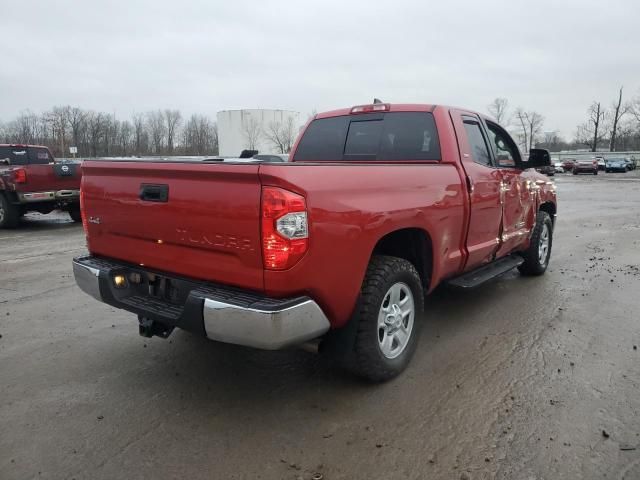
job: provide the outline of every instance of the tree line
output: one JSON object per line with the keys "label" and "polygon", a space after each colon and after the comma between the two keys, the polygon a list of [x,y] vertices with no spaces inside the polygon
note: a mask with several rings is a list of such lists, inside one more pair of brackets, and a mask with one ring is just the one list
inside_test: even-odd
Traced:
{"label": "tree line", "polygon": [[56,157],[70,157],[69,146],[77,147],[77,157],[168,155],[218,155],[218,131],[216,122],[204,115],[193,114],[185,120],[179,110],[165,109],[133,114],[130,119],[121,120],[112,114],[68,106],[57,106],[41,114],[25,111],[9,122],[0,123],[0,143],[38,144],[48,146]]}
{"label": "tree line", "polygon": [[577,126],[572,139],[568,140],[564,138],[556,131],[544,131],[545,118],[538,112],[520,107],[511,112],[508,100],[504,98],[497,98],[487,106],[487,111],[501,124],[510,130],[525,152],[534,147],[543,148],[553,151],[587,149],[592,152],[601,151],[613,152],[618,151],[640,150],[640,96],[625,101],[622,86],[615,97],[608,106],[599,100],[594,100],[586,110],[586,120]]}

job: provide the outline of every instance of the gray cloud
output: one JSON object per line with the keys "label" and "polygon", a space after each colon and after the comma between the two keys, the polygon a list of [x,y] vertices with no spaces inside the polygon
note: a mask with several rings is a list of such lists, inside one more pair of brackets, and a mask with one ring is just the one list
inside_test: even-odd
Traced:
{"label": "gray cloud", "polygon": [[640,37],[636,32],[640,4],[636,1],[462,1],[432,2],[423,0],[384,2],[360,1],[216,1],[90,2],[75,0],[48,2],[3,0],[3,25],[0,46],[0,119],[7,120],[26,108],[38,112],[63,103],[115,113],[126,118],[133,112],[168,107],[212,115],[218,110],[237,108],[282,108],[302,111],[323,110],[367,102],[376,96],[392,102],[416,102],[453,104],[484,111],[493,97],[507,97],[512,107],[520,105],[540,112],[546,117],[545,130],[558,129],[570,137],[592,99],[611,102],[621,84],[631,96],[640,90]]}

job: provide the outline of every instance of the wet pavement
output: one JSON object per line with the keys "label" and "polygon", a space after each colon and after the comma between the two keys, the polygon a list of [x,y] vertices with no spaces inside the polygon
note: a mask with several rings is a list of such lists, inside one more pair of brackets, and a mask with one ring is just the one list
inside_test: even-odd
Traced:
{"label": "wet pavement", "polygon": [[139,338],[135,316],[92,300],[74,285],[69,259],[85,250],[81,226],[68,222],[66,215],[29,215],[18,230],[0,232],[0,479],[110,479],[119,478],[260,479],[400,479],[515,479],[640,479],[640,172],[591,176],[556,176],[560,203],[550,268],[544,277],[524,278],[513,272],[468,293],[439,289],[427,300],[426,323],[414,361],[402,376],[384,385],[369,385],[328,366],[323,358],[302,351],[264,352],[217,344],[177,330],[168,340]]}

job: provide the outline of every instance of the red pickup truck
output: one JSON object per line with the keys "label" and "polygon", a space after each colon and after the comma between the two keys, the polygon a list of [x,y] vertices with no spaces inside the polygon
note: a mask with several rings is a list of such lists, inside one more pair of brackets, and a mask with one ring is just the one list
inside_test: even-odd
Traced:
{"label": "red pickup truck", "polygon": [[381,382],[403,371],[416,348],[425,295],[444,282],[460,288],[473,287],[516,267],[525,275],[542,275],[549,263],[556,210],[555,184],[534,169],[550,163],[548,151],[532,149],[526,164],[509,134],[497,123],[474,112],[444,106],[373,104],[317,114],[305,127],[291,153],[289,162],[177,161],[129,160],[121,161],[91,160],[84,162],[81,198],[89,255],[73,259],[74,275],[80,288],[100,301],[138,314],[141,335],[167,337],[175,326],[219,341],[266,349],[277,349],[304,343],[339,356],[357,374]]}
{"label": "red pickup truck", "polygon": [[75,222],[81,222],[79,198],[81,176],[80,163],[56,163],[47,147],[34,145],[0,144],[0,228],[11,228],[18,225],[20,217],[29,211],[36,211],[46,214],[58,208],[67,211]]}

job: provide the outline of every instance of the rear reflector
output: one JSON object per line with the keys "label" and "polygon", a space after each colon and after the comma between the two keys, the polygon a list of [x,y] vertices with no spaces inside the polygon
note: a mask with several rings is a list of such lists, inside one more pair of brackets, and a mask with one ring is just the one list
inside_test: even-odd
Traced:
{"label": "rear reflector", "polygon": [[81,187],[80,194],[80,210],[82,223],[85,234],[88,239],[88,225],[86,216],[84,203],[85,203],[84,195],[84,191]]}
{"label": "rear reflector", "polygon": [[354,106],[351,110],[351,114],[358,113],[367,113],[374,112],[389,111],[391,105],[387,104],[372,104],[368,105]]}
{"label": "rear reflector", "polygon": [[264,268],[270,270],[284,270],[289,268],[302,258],[308,247],[308,227],[306,207],[306,202],[304,197],[289,191],[275,187],[262,187],[262,244]]}

